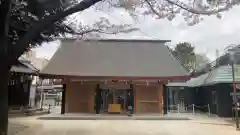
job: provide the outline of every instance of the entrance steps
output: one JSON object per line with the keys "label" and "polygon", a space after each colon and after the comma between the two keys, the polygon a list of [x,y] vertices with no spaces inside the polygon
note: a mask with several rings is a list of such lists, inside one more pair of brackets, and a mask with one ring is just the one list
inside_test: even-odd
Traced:
{"label": "entrance steps", "polygon": [[159,115],[150,115],[152,114],[146,115],[135,115],[129,116],[125,115],[109,114],[102,114],[98,115],[92,114],[66,114],[62,115],[58,114],[50,114],[48,115],[44,115],[39,117],[38,119],[43,120],[191,120],[188,117],[184,116],[177,116]]}

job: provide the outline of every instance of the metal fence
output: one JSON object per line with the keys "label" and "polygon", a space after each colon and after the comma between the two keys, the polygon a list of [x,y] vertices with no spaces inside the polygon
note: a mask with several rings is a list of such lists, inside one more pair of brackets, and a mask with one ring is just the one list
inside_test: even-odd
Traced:
{"label": "metal fence", "polygon": [[211,115],[211,112],[210,105],[208,104],[204,106],[198,106],[194,104],[190,105],[184,105],[178,104],[176,105],[169,105],[168,107],[168,111],[172,113],[179,113],[177,114],[184,113],[189,113],[196,114],[196,111],[199,110],[207,109],[208,115]]}

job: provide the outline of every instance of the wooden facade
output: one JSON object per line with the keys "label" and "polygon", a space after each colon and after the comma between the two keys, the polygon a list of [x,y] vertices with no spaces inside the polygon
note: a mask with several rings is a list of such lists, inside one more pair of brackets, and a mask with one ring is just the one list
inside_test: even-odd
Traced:
{"label": "wooden facade", "polygon": [[[120,113],[127,111],[128,114],[137,113],[162,113],[165,107],[164,89],[163,85],[169,81],[173,81],[189,80],[189,74],[173,56],[167,46],[163,45],[169,41],[163,40],[131,40],[125,39],[87,40],[80,40],[65,39],[67,40],[62,40],[61,45],[44,69],[39,72],[45,77],[52,76],[62,78],[64,79],[63,83],[66,88],[63,94],[66,102],[63,106],[62,113],[103,113],[110,112],[115,114],[114,108],[118,111],[120,106]],[[99,112],[99,107],[102,110]],[[149,55],[142,55],[143,53]],[[166,62],[163,65],[162,62]]]}
{"label": "wooden facade", "polygon": [[71,83],[66,84],[66,112],[69,113],[93,113],[94,111],[94,94],[96,87],[96,85],[90,84],[83,84],[75,82]]}
{"label": "wooden facade", "polygon": [[136,113],[162,113],[163,108],[162,103],[163,105],[163,92],[162,85],[156,86],[153,85],[153,86],[136,85],[135,88],[135,101],[136,103],[135,108]]}
{"label": "wooden facade", "polygon": [[[95,102],[95,98],[94,97],[96,93],[97,83],[83,83],[80,81],[72,81],[68,80],[63,82],[66,84],[66,95],[65,100],[66,98],[65,107],[65,113],[95,113],[95,109],[94,106]],[[144,114],[149,113],[162,113],[163,111],[163,86],[162,84],[148,85],[143,85],[133,84],[133,107],[134,113]],[[128,91],[130,87],[130,84],[124,84],[124,85],[117,83],[111,83],[110,85],[106,84],[100,85],[100,90],[106,89],[109,85],[109,88],[114,89],[114,85],[116,89],[117,90],[124,90]]]}

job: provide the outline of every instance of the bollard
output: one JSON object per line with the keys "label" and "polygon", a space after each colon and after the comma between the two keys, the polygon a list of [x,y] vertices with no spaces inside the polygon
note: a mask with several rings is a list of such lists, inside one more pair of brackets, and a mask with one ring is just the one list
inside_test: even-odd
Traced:
{"label": "bollard", "polygon": [[209,117],[211,115],[210,106],[208,103],[208,109]]}
{"label": "bollard", "polygon": [[49,103],[48,110],[48,114],[50,114],[50,109],[51,105]]}
{"label": "bollard", "polygon": [[195,114],[195,111],[194,104],[192,104],[193,108],[193,114]]}

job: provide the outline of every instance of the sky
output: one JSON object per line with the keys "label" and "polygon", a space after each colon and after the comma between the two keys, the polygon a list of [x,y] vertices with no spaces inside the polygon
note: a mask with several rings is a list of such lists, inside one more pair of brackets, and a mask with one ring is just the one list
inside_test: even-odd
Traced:
{"label": "sky", "polygon": [[[142,15],[138,17],[138,21],[134,21],[132,17],[128,13],[121,9],[116,9],[109,11],[97,11],[93,8],[88,9],[80,13],[76,13],[71,16],[74,17],[75,15],[78,21],[84,24],[91,24],[95,21],[99,20],[100,17],[104,17],[108,18],[111,23],[116,24],[132,24],[132,26],[140,29],[140,30],[125,34],[121,33],[116,35],[102,35],[102,38],[108,38],[131,39],[150,39],[169,40],[173,41],[168,45],[173,48],[177,43],[182,42],[188,42],[195,46],[195,53],[206,54],[210,60],[214,60],[216,57],[216,50],[218,50],[221,56],[224,50],[227,46],[233,44],[240,44],[240,39],[239,35],[240,29],[240,16],[239,18],[240,11],[240,7],[235,7],[228,11],[223,13],[223,18],[219,19],[214,16],[210,16],[204,17],[204,20],[197,24],[193,26],[188,26],[181,16],[176,17],[173,21],[169,21],[166,19],[156,19],[151,16],[144,16]],[[50,59],[51,57],[57,49],[60,43],[59,41],[48,43],[44,43],[41,47],[35,48],[38,57],[44,57]]]}

